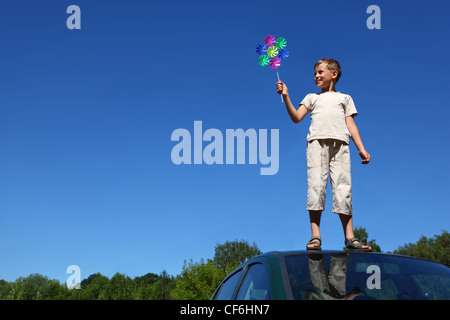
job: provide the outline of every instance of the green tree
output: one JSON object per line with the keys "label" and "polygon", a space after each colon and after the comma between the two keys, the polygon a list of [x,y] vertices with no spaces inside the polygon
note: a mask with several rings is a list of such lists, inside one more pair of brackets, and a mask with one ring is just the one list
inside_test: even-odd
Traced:
{"label": "green tree", "polygon": [[147,278],[145,282],[140,281],[136,284],[135,291],[135,299],[142,300],[170,300],[171,293],[175,286],[176,281],[174,277],[168,274],[167,271],[163,270],[160,275],[152,274]]}
{"label": "green tree", "polygon": [[67,298],[69,294],[68,290],[56,280],[50,280],[45,276],[35,273],[37,274],[32,274],[27,277],[20,277],[14,282],[9,285],[8,292],[3,293],[1,299],[21,300],[40,300],[63,299]]}
{"label": "green tree", "polygon": [[[160,276],[154,273],[147,273],[146,275],[134,278],[135,293],[134,295],[136,300],[157,300],[159,299],[154,296],[158,296],[159,293],[156,288],[156,283],[160,280]],[[166,299],[168,298],[162,298],[160,300]]]}
{"label": "green tree", "polygon": [[71,292],[71,299],[78,300],[92,300],[107,299],[108,295],[105,291],[107,286],[110,280],[105,276],[99,273],[90,275],[87,279],[84,279],[81,283],[81,289],[74,289],[70,290]]}
{"label": "green tree", "polygon": [[148,273],[143,276],[139,276],[134,278],[133,281],[134,282],[136,287],[140,287],[147,286],[153,284],[158,281],[159,277],[158,274],[152,273]]}
{"label": "green tree", "polygon": [[203,258],[199,263],[193,263],[192,258],[188,264],[185,260],[182,270],[181,275],[177,278],[175,287],[171,294],[171,299],[178,300],[206,300],[210,299],[216,288],[227,274],[221,269],[217,268],[212,260],[205,262]]}
{"label": "green tree", "polygon": [[175,279],[164,270],[163,270],[159,276],[159,279],[152,286],[152,293],[151,298],[154,300],[169,300],[171,295],[172,290],[175,288]]}
{"label": "green tree", "polygon": [[134,292],[134,287],[132,281],[132,279],[124,274],[117,273],[113,275],[113,276],[100,292],[99,299],[112,300],[129,300],[134,298],[133,294]]}
{"label": "green tree", "polygon": [[185,260],[181,274],[177,277],[175,287],[171,294],[171,298],[177,300],[184,300],[188,299],[197,300],[201,300],[210,299],[217,287],[227,274],[244,262],[253,257],[262,253],[254,242],[251,246],[247,240],[228,241],[223,244],[217,244],[215,248],[215,255],[213,260],[208,259],[207,262],[203,259],[199,262],[194,263],[192,259],[187,263]]}
{"label": "green tree", "polygon": [[238,266],[253,257],[262,253],[257,246],[255,242],[251,245],[249,244],[247,240],[226,241],[224,244],[217,244],[215,248],[214,262],[217,268],[224,270],[231,271],[230,268],[234,268]]}
{"label": "green tree", "polygon": [[418,258],[439,262],[450,266],[450,232],[443,230],[441,235],[434,235],[434,237],[430,238],[423,236],[415,243],[409,243],[398,247],[393,253],[398,254],[412,256]]}
{"label": "green tree", "polygon": [[354,229],[354,231],[355,237],[359,239],[361,242],[366,244],[370,246],[371,247],[373,252],[381,252],[381,249],[379,245],[377,244],[375,239],[368,240],[368,234],[366,230],[367,229],[362,227],[358,227]]}
{"label": "green tree", "polygon": [[11,283],[4,280],[0,280],[0,300],[4,300],[8,298],[11,288]]}

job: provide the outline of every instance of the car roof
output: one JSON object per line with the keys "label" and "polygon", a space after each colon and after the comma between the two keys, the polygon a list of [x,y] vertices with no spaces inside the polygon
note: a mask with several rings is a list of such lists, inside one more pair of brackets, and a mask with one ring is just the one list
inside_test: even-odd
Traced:
{"label": "car roof", "polygon": [[254,263],[264,258],[276,264],[280,262],[280,258],[292,255],[299,255],[322,254],[339,254],[346,253],[354,255],[371,255],[386,256],[425,261],[442,265],[446,267],[450,268],[450,266],[444,264],[439,262],[423,259],[411,256],[401,255],[391,253],[375,252],[358,252],[354,251],[334,250],[326,250],[322,249],[321,251],[303,250],[295,250],[273,251],[268,251],[258,255],[246,261],[240,265],[227,275],[224,280],[228,278],[238,270],[242,269],[249,265]]}
{"label": "car roof", "polygon": [[[305,250],[293,250],[275,251],[271,251],[265,252],[250,259],[245,262],[240,266],[251,263],[253,259],[260,257],[266,257],[272,260],[280,258],[280,256],[285,256],[301,254],[337,254],[341,253],[352,254],[356,254],[379,255],[383,255],[393,257],[421,260],[435,263],[442,264],[442,263],[430,260],[415,257],[411,256],[401,255],[391,253],[379,252],[361,252],[355,251],[333,250],[326,250],[322,249],[321,251]],[[448,265],[443,264],[444,265],[448,267]]]}

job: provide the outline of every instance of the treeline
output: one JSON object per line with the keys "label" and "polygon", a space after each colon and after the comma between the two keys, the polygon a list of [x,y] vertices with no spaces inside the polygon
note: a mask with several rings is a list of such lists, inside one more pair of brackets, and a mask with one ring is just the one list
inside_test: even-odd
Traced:
{"label": "treeline", "polygon": [[415,243],[409,243],[399,247],[392,252],[395,254],[406,255],[428,260],[435,261],[446,265],[450,267],[450,233],[447,231],[442,231],[442,235],[435,235],[430,238],[423,236]]}
{"label": "treeline", "polygon": [[[27,277],[19,277],[15,282],[0,281],[0,300],[138,300],[205,300],[210,299],[215,290],[222,280],[235,268],[247,260],[261,253],[255,242],[251,245],[245,240],[235,240],[216,245],[214,259],[202,259],[198,262],[191,261],[185,261],[180,275],[173,276],[164,271],[159,274],[150,273],[133,278],[123,274],[117,273],[110,278],[99,273],[93,274],[81,282],[81,289],[68,289],[65,283],[61,284],[58,280],[52,280],[40,274],[32,274]],[[417,243],[409,243],[399,247],[393,253],[439,262],[450,266],[450,233],[443,231],[441,235],[436,235],[431,238],[421,237]],[[365,228],[356,228],[355,235],[370,245],[377,251],[382,251],[374,240],[369,240]]]}
{"label": "treeline", "polygon": [[254,242],[251,246],[246,240],[235,240],[216,245],[214,259],[203,260],[199,262],[185,261],[180,275],[173,276],[164,271],[159,274],[149,273],[138,277],[132,278],[124,274],[117,273],[110,278],[99,273],[93,274],[81,282],[80,289],[68,289],[65,283],[61,284],[58,280],[53,280],[40,274],[32,274],[27,277],[19,277],[15,282],[8,282],[0,279],[0,300],[171,300],[184,300],[188,299],[195,300],[206,300],[210,299],[216,288],[228,273],[247,260],[262,253]]}

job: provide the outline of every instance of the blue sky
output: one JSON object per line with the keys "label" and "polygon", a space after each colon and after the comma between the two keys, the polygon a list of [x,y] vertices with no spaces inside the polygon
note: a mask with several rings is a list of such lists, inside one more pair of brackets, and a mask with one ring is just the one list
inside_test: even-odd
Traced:
{"label": "blue sky", "polygon": [[[181,273],[184,260],[213,258],[215,244],[237,239],[254,240],[262,251],[304,249],[310,233],[306,201],[306,172],[305,153],[309,119],[296,125],[290,119],[275,90],[276,72],[258,65],[255,47],[269,34],[286,37],[290,57],[280,66],[280,78],[288,85],[292,101],[297,105],[307,93],[318,91],[313,82],[313,64],[321,58],[332,57],[340,61],[344,71],[336,89],[352,95],[359,113],[356,119],[364,144],[373,159],[368,166],[361,166],[355,145],[351,145],[352,160],[354,223],[367,229],[384,251],[391,251],[404,243],[415,242],[423,235],[430,237],[450,228],[448,205],[450,115],[448,82],[450,46],[448,42],[450,5],[447,1],[264,1],[81,1],[46,1],[2,0],[0,7],[0,201],[0,278],[10,281],[36,272],[61,281],[67,280],[66,267],[74,264],[80,266],[82,279],[97,272],[110,276],[119,271],[133,277],[164,270],[174,275]],[[225,134],[226,129],[279,129],[279,170],[276,175],[260,176],[261,164],[227,165],[176,165],[171,162],[172,132],[181,127],[193,133],[194,121],[202,121],[203,131],[213,127]],[[321,225],[324,248],[339,249],[343,247],[343,232],[337,215],[331,213],[331,188]],[[68,30],[66,8],[73,3],[81,8],[81,30]],[[373,3],[381,8],[381,30],[368,30],[366,8]]]}

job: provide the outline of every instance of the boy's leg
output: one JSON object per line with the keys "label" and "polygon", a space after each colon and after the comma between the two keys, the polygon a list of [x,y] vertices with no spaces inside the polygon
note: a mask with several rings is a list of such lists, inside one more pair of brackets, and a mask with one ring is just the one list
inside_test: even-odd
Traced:
{"label": "boy's leg", "polygon": [[[325,140],[314,140],[308,142],[307,155],[306,154],[308,172],[307,176],[308,180],[307,209],[309,211],[311,230],[311,239],[314,237],[320,237],[320,223],[321,215],[325,205],[326,188],[327,184],[329,167],[328,162],[328,146]],[[306,245],[309,248],[319,247],[319,244],[311,243]]]}
{"label": "boy's leg", "polygon": [[307,181],[308,185],[306,210],[311,211],[324,211],[327,184],[329,168],[328,157],[328,146],[325,140],[314,140],[308,142],[306,157],[307,161]]}
{"label": "boy's leg", "polygon": [[[347,240],[348,240],[355,237],[353,229],[353,222],[352,215],[340,214],[339,215],[343,228],[346,241]],[[365,249],[371,249],[371,247],[367,245],[362,245],[362,248]],[[358,241],[355,241],[355,243],[358,243]]]}
{"label": "boy's leg", "polygon": [[[311,230],[311,238],[316,237],[320,237],[320,224],[322,211],[315,211],[311,210],[309,211]],[[314,247],[318,247],[319,245],[313,243],[311,244],[307,244],[307,247],[311,247],[310,248]]]}
{"label": "boy's leg", "polygon": [[330,179],[333,191],[333,206],[332,210],[334,213],[352,215],[352,194],[351,171],[351,165],[349,145],[344,142],[338,141],[334,141],[333,146],[330,150]]}
{"label": "boy's leg", "polygon": [[[341,142],[335,142],[333,150],[331,151],[330,172],[330,178],[333,190],[333,212],[338,213],[343,227],[345,239],[348,240],[354,237],[352,213],[352,202],[351,169],[350,153],[348,144]],[[363,244],[362,249],[371,249],[371,247]],[[359,241],[355,241],[357,244]]]}

